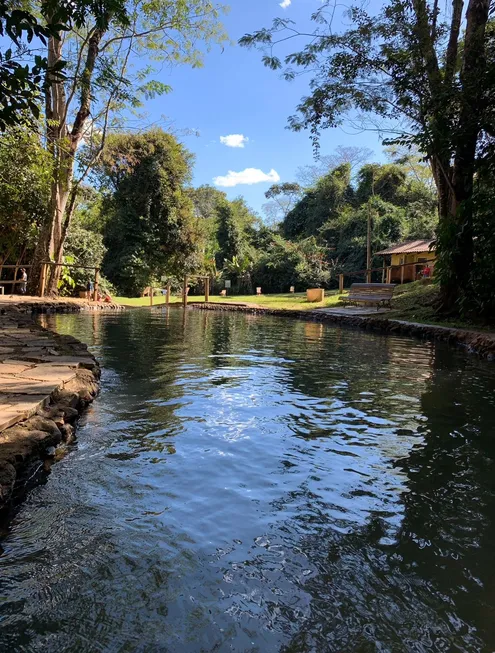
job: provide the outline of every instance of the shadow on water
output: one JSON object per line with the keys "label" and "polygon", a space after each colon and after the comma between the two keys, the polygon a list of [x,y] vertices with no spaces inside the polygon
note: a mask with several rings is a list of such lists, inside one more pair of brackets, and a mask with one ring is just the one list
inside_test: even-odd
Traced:
{"label": "shadow on water", "polygon": [[48,318],[53,327],[87,341],[104,366],[101,396],[84,419],[77,446],[53,468],[47,482],[33,489],[0,542],[0,651],[216,651],[309,652],[494,651],[495,637],[493,589],[495,370],[489,365],[442,346],[339,329],[317,324],[261,317],[174,310],[130,311],[122,315],[58,316]]}

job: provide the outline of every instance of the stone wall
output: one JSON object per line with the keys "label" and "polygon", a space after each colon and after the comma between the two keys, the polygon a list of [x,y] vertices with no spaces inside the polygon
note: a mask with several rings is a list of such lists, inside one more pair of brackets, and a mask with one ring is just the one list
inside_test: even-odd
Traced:
{"label": "stone wall", "polygon": [[273,309],[260,307],[210,303],[190,305],[193,309],[210,310],[233,311],[259,315],[269,315],[321,322],[339,326],[355,328],[371,331],[412,336],[424,339],[445,341],[453,345],[461,347],[466,350],[490,361],[495,361],[495,334],[417,323],[389,319],[382,317],[377,317],[335,314],[322,310],[314,310],[304,311],[281,309]]}

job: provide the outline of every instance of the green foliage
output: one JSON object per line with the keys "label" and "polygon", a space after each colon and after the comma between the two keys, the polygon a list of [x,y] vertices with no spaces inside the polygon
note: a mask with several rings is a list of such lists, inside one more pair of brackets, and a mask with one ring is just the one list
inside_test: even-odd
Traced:
{"label": "green foliage", "polygon": [[5,40],[10,39],[10,45],[4,52],[0,51],[0,131],[4,131],[9,127],[25,123],[27,118],[32,115],[37,119],[40,115],[39,94],[42,83],[42,76],[47,67],[47,59],[38,55],[34,56],[31,64],[26,64],[23,60],[26,53],[26,45],[23,40],[30,44],[35,37],[45,45],[52,34],[58,33],[56,25],[42,25],[33,14],[20,8],[13,8],[11,4],[2,0],[0,4],[0,37]]}
{"label": "green foliage", "polygon": [[220,203],[227,201],[225,193],[222,192],[211,186],[203,185],[196,189],[192,188],[187,190],[187,193],[192,202],[194,214],[196,218],[196,226],[199,236],[201,242],[197,245],[203,253],[203,271],[213,274],[214,269],[216,273],[216,262],[215,258],[219,251],[219,246],[217,238],[218,224],[218,213],[217,209]]}
{"label": "green foliage", "polygon": [[217,267],[222,268],[225,260],[231,260],[235,257],[238,259],[253,259],[254,255],[251,248],[249,238],[249,232],[253,227],[256,221],[256,218],[247,206],[243,199],[237,199],[231,202],[225,200],[219,202],[216,209],[218,226],[217,231],[216,238],[218,245],[218,250],[216,253],[216,259]]}
{"label": "green foliage", "polygon": [[[103,242],[103,235],[89,230],[80,225],[79,221],[76,219],[72,224],[67,237],[66,246],[66,261],[70,256],[74,263],[81,266],[86,266],[89,268],[101,268],[103,260],[107,250]],[[75,287],[79,290],[86,290],[88,282],[93,281],[95,274],[94,269],[84,269],[76,268],[70,271],[75,282]]]}
{"label": "green foliage", "polygon": [[282,227],[284,235],[290,239],[305,237],[316,235],[323,224],[333,217],[337,216],[339,212],[347,203],[352,202],[354,192],[351,185],[351,169],[349,164],[343,164],[333,170],[327,175],[318,180],[315,186],[307,191],[296,205],[287,215]]}
{"label": "green foliage", "polygon": [[73,265],[75,261],[74,257],[70,256],[64,256],[63,261],[64,265],[61,269],[60,276],[57,285],[59,293],[63,296],[68,296],[72,295],[74,290],[76,286],[76,282],[73,277],[72,270],[68,265]]}
{"label": "green foliage", "polygon": [[[323,0],[311,16],[312,25],[299,29],[290,19],[276,19],[270,29],[265,28],[243,37],[239,42],[246,47],[257,46],[262,50],[264,65],[275,70],[284,69],[285,79],[291,80],[304,72],[311,74],[310,89],[297,108],[298,113],[289,119],[289,126],[296,131],[308,129],[317,149],[321,130],[334,127],[348,120],[354,127],[381,131],[391,135],[388,145],[416,148],[425,155],[432,168],[438,193],[439,225],[437,232],[437,273],[441,279],[443,306],[446,310],[466,310],[469,304],[476,305],[477,287],[472,285],[476,246],[474,224],[473,184],[483,149],[481,145],[485,138],[493,139],[495,131],[494,111],[495,83],[495,29],[493,23],[493,3],[453,1],[448,10],[434,0],[388,0],[372,15],[364,5],[347,8],[342,30],[335,29],[337,6],[330,0]],[[300,49],[287,53],[283,59],[277,56],[276,46],[286,47],[293,40]],[[399,181],[388,174],[393,187]],[[396,203],[397,199],[384,196],[384,200]]]}
{"label": "green foliage", "polygon": [[195,259],[197,238],[192,205],[183,186],[189,181],[192,156],[172,135],[157,129],[139,135],[127,134],[110,136],[100,164],[100,176],[109,180],[115,189],[111,204],[111,211],[104,233],[104,242],[108,250],[103,267],[106,276],[126,295],[139,294],[143,288],[164,275],[170,276],[179,275],[197,268],[198,263]]}
{"label": "green foliage", "polygon": [[[370,215],[372,222],[372,251],[376,252],[398,242],[409,239],[433,237],[438,219],[436,211],[436,195],[422,180],[411,174],[407,167],[399,164],[366,164],[357,172],[355,189],[350,177],[350,164],[345,164],[337,168],[319,180],[315,186],[307,191],[287,217],[282,226],[283,233],[290,239],[313,237],[328,252],[327,259],[334,273],[358,271],[366,268],[367,221]],[[375,259],[373,266],[381,266],[381,259]]]}
{"label": "green foliage", "polygon": [[292,182],[284,182],[286,183],[274,184],[265,193],[265,197],[270,201],[263,206],[263,211],[272,224],[276,224],[285,219],[287,215],[293,208],[302,195],[302,188],[298,183]]}
{"label": "green foliage", "polygon": [[[370,216],[372,223],[372,251],[376,252],[404,240],[407,234],[406,214],[404,209],[375,196],[366,203],[356,208],[349,206],[336,218],[327,222],[321,230],[321,235],[331,249],[331,255],[336,273],[357,271],[366,269],[367,223]],[[382,259],[377,259],[372,262],[373,267],[382,265]]]}
{"label": "green foliage", "polygon": [[474,238],[474,265],[472,275],[472,285],[475,290],[474,297],[474,307],[471,311],[471,314],[483,316],[495,323],[495,190],[493,181],[495,177],[495,147],[493,143],[487,141],[484,145],[484,157],[477,176],[473,201],[474,205],[474,222],[473,226]]}
{"label": "green foliage", "polygon": [[262,286],[263,292],[270,293],[288,292],[291,286],[295,286],[296,290],[303,291],[310,287],[327,287],[330,281],[330,274],[325,251],[317,242],[315,238],[309,238],[296,243],[285,240],[282,236],[273,233],[269,239],[265,233],[265,249],[261,251],[253,272],[253,280],[257,286]]}
{"label": "green foliage", "polygon": [[26,127],[14,127],[0,135],[0,253],[5,262],[14,262],[23,256],[25,261],[31,256],[39,231],[46,220],[51,178],[51,166],[50,159],[43,147],[40,138]]}

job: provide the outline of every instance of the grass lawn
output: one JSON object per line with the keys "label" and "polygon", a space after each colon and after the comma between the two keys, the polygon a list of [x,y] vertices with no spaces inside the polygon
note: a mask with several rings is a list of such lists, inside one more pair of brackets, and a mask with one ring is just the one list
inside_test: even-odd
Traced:
{"label": "grass lawn", "polygon": [[426,284],[422,281],[415,282],[402,285],[399,285],[395,290],[392,302],[392,310],[386,314],[386,318],[448,327],[487,331],[494,332],[494,327],[478,320],[467,321],[456,318],[447,318],[438,313],[438,307],[440,303],[439,286],[432,283]]}
{"label": "grass lawn", "polygon": [[[320,303],[312,303],[306,302],[306,293],[264,295],[258,296],[252,295],[230,296],[226,297],[214,296],[210,296],[210,302],[218,302],[247,303],[265,307],[289,310],[293,309],[300,310],[311,310],[317,308],[333,306],[338,305],[338,295],[336,291],[327,291],[326,296],[324,301]],[[114,297],[113,299],[116,303],[127,306],[139,307],[150,306],[150,301],[148,297],[138,298]],[[160,305],[165,303],[165,297],[161,296],[153,297],[153,305]],[[187,300],[191,302],[198,301],[204,301],[204,296],[189,296]],[[171,296],[171,303],[177,303],[181,302],[181,297]]]}
{"label": "grass lawn", "polygon": [[[378,318],[398,319],[413,322],[443,326],[454,328],[462,328],[494,332],[494,327],[480,322],[471,322],[454,319],[449,320],[437,314],[437,307],[439,303],[439,289],[437,285],[419,281],[396,287],[391,311],[385,314],[378,314]],[[259,297],[254,295],[230,296],[230,297],[210,296],[210,302],[227,302],[252,304],[264,307],[286,310],[312,310],[318,308],[339,306],[339,297],[337,291],[326,291],[326,299],[320,303],[307,303],[305,293],[263,295]],[[125,306],[142,307],[149,306],[149,298],[135,298],[115,297],[114,301]],[[153,299],[154,305],[160,305],[165,303],[165,297],[160,296]],[[189,296],[189,301],[204,301],[204,296]],[[171,298],[171,303],[180,303],[182,298],[175,296]],[[369,317],[374,318],[372,313]]]}

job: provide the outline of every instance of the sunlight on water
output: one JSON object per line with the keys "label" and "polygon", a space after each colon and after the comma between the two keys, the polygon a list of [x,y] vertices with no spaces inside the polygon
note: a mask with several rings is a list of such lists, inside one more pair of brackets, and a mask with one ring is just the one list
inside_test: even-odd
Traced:
{"label": "sunlight on water", "polygon": [[71,315],[43,318],[60,332],[73,334],[88,343],[103,365],[102,393],[83,420],[76,444],[28,496],[0,541],[0,651],[219,651],[302,652],[495,651],[493,544],[495,540],[494,430],[495,424],[495,367],[444,346],[333,328],[319,324],[252,316],[166,309],[111,315]]}

